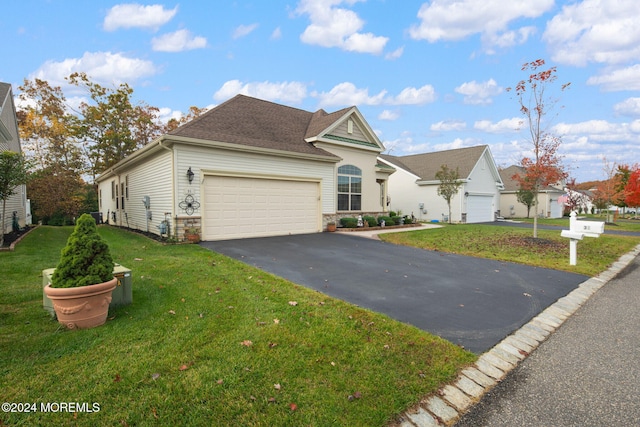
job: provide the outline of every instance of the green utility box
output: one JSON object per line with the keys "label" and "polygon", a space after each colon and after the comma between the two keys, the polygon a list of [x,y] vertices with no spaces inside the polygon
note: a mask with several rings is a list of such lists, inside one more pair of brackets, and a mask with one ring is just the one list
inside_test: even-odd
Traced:
{"label": "green utility box", "polygon": [[[111,309],[115,307],[131,304],[132,302],[132,279],[131,270],[118,264],[115,263],[113,273],[118,280],[116,288],[112,291],[112,300],[109,307]],[[44,309],[48,311],[51,316],[55,318],[55,313],[52,302],[44,292],[44,287],[51,282],[51,278],[56,268],[42,270],[43,302]]]}

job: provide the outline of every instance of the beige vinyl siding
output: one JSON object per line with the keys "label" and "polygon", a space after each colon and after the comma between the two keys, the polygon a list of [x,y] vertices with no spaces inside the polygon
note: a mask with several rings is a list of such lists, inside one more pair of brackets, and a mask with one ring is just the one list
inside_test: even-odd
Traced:
{"label": "beige vinyl siding", "polygon": [[[349,120],[344,120],[341,124],[330,132],[331,135],[334,135],[339,137],[352,139],[360,141],[368,142],[372,142],[365,135],[357,123],[357,121],[352,119],[347,119]],[[352,133],[348,133],[349,127],[348,121],[351,120],[352,122]]]}
{"label": "beige vinyl siding", "polygon": [[[6,202],[5,216],[2,220],[4,228],[4,232],[7,233],[12,231],[13,217],[12,215],[15,210],[17,213],[20,227],[25,227],[26,207],[26,188],[23,184],[16,188],[16,194],[8,198]],[[2,201],[0,201],[0,216],[2,213]]]}
{"label": "beige vinyl siding", "polygon": [[[325,143],[318,143],[317,146],[340,156],[343,160],[336,165],[336,172],[339,166],[348,165],[353,165],[361,169],[362,173],[362,202],[361,211],[368,212],[383,211],[380,198],[380,186],[377,182],[377,176],[375,168],[378,153],[375,151],[365,151],[356,146],[352,147]],[[337,187],[332,189],[331,196],[337,202]]]}
{"label": "beige vinyl siding", "polygon": [[121,201],[122,196],[121,192],[122,184],[128,184],[128,199],[125,193],[125,206],[123,211],[119,205],[117,225],[126,226],[132,228],[147,231],[146,211],[143,202],[143,196],[149,196],[152,215],[152,219],[149,223],[149,231],[156,234],[160,233],[157,227],[164,218],[164,212],[171,212],[173,217],[172,202],[172,153],[167,150],[163,150],[144,162],[134,165],[130,168],[118,171],[118,174],[104,179],[99,183],[99,188],[102,192],[102,204],[101,211],[105,220],[109,212],[116,210],[116,201],[112,197],[112,180],[118,188],[118,196]]}
{"label": "beige vinyl siding", "polygon": [[[321,208],[323,213],[335,213],[335,190],[334,163],[277,156],[220,149],[214,150],[210,148],[176,145],[176,170],[177,196],[176,205],[191,193],[196,200],[202,203],[202,177],[208,173],[224,174],[225,172],[236,175],[272,177],[298,177],[304,179],[312,179],[321,183]],[[195,174],[193,183],[189,185],[186,175],[189,166]],[[176,213],[180,215],[185,215],[183,210],[176,206]],[[200,215],[202,211],[196,211],[193,216]]]}

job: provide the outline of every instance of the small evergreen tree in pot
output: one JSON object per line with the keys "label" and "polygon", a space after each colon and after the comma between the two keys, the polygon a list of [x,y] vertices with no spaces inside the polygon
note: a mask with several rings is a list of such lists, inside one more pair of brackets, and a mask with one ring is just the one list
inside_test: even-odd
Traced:
{"label": "small evergreen tree in pot", "polygon": [[60,261],[51,279],[52,283],[45,287],[45,292],[52,301],[59,322],[70,329],[83,329],[101,325],[105,323],[113,290],[117,284],[117,280],[113,274],[114,264],[107,243],[103,241],[98,233],[95,221],[89,214],[83,214],[77,221],[75,229],[68,239],[65,247],[62,251]]}
{"label": "small evergreen tree in pot", "polygon": [[68,239],[66,246],[62,251],[60,261],[52,277],[52,288],[65,288],[85,286],[109,281],[114,278],[113,273],[114,264],[107,244],[98,233],[95,221],[91,215],[83,214],[77,221],[73,232]]}

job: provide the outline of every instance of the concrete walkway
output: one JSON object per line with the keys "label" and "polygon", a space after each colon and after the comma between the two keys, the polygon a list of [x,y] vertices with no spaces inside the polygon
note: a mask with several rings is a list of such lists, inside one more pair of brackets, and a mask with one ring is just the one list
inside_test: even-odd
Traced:
{"label": "concrete walkway", "polygon": [[343,231],[339,228],[335,231],[339,233],[350,234],[356,236],[369,238],[373,239],[380,240],[378,236],[380,234],[414,231],[426,229],[441,228],[443,225],[422,223],[415,227],[397,228],[385,228],[370,230],[366,228],[361,228],[354,231],[351,230]]}
{"label": "concrete walkway", "polygon": [[455,383],[446,386],[402,415],[397,423],[403,427],[424,427],[450,425],[462,426],[637,426],[640,419],[639,393],[640,361],[637,344],[640,340],[640,244],[634,250],[620,258],[609,270],[585,282],[479,358],[475,365],[463,371]]}

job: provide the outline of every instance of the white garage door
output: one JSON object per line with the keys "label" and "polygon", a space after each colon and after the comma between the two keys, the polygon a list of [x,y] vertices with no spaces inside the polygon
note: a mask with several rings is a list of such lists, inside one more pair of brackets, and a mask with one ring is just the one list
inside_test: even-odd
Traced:
{"label": "white garage door", "polygon": [[321,231],[320,218],[319,182],[220,176],[206,176],[204,182],[203,240],[219,240],[241,238],[310,233]]}
{"label": "white garage door", "polygon": [[492,205],[493,197],[491,196],[469,195],[467,198],[467,223],[474,223],[494,221],[494,210]]}

